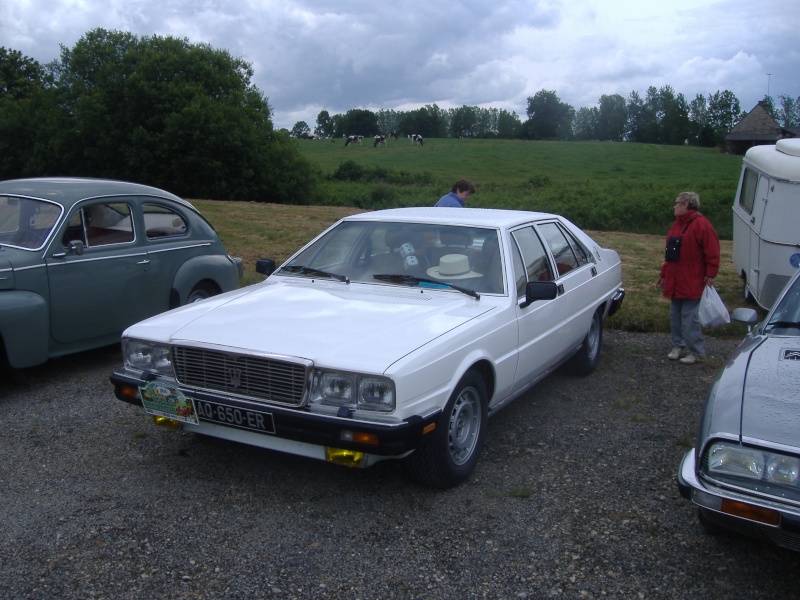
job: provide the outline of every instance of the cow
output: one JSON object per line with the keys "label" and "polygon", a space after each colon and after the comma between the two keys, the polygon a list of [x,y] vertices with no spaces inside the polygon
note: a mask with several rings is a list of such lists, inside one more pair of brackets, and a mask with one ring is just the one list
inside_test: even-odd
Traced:
{"label": "cow", "polygon": [[382,135],[375,135],[374,138],[374,147],[383,146],[385,145],[386,140],[386,136]]}
{"label": "cow", "polygon": [[386,137],[392,137],[396,140],[398,140],[398,135],[396,131],[389,131],[386,135]]}
{"label": "cow", "polygon": [[362,144],[363,138],[363,136],[359,135],[350,135],[349,137],[348,135],[345,143],[345,147],[353,143]]}
{"label": "cow", "polygon": [[411,141],[412,145],[414,145],[418,144],[423,147],[423,138],[421,135],[417,134],[409,134],[408,137]]}

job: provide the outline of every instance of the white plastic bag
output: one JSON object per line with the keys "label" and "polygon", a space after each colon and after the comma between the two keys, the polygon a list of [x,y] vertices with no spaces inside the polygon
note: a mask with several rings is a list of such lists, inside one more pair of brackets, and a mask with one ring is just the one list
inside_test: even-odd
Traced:
{"label": "white plastic bag", "polygon": [[730,323],[730,316],[724,304],[713,286],[705,286],[701,299],[699,307],[699,319],[703,327],[710,328],[719,327]]}

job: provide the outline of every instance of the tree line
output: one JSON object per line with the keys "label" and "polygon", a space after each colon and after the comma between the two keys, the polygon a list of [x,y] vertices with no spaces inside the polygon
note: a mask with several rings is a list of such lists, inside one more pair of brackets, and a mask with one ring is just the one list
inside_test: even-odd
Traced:
{"label": "tree line", "polygon": [[249,64],[226,51],[172,37],[138,37],[130,33],[95,29],[84,35],[72,48],[61,46],[60,57],[45,66],[15,50],[0,47],[0,179],[34,176],[90,176],[148,183],[191,198],[248,199],[276,202],[295,202],[312,194],[318,168],[301,154],[295,140],[273,128],[271,108],[266,97],[251,81],[254,72]]}
{"label": "tree line", "polygon": [[[467,106],[444,110],[435,104],[408,111],[351,109],[344,114],[331,115],[325,109],[319,113],[313,132],[306,122],[298,121],[289,133],[296,138],[383,134],[393,131],[406,135],[414,133],[427,137],[523,139],[534,140],[583,140],[624,141],[660,144],[690,144],[707,147],[723,146],[726,134],[745,114],[737,97],[729,90],[718,91],[707,96],[699,93],[691,102],[667,85],[660,88],[650,86],[643,96],[633,90],[626,98],[618,94],[601,96],[596,107],[575,109],[560,99],[554,90],[541,90],[527,99],[526,120],[522,120],[516,113],[502,109]],[[772,98],[766,98],[770,112],[779,124],[785,127],[800,127],[800,98],[779,95],[780,106],[776,107]]]}
{"label": "tree line", "polygon": [[[58,59],[43,65],[16,50],[0,47],[0,179],[51,175],[100,177],[148,183],[190,198],[237,199],[277,202],[312,203],[319,199],[323,174],[301,153],[296,138],[309,136],[311,129],[301,121],[290,131],[274,129],[268,98],[252,82],[252,65],[221,50],[174,37],[144,36],[98,28],[85,33],[71,48],[61,45]],[[670,87],[649,88],[643,97],[633,91],[627,98],[617,95],[601,96],[597,107],[574,109],[549,90],[541,90],[528,99],[525,121],[508,110],[465,106],[444,110],[435,104],[408,111],[351,109],[344,114],[319,113],[314,134],[325,137],[346,135],[417,134],[426,137],[586,140],[612,140],[664,144],[682,143],[686,139],[698,145],[715,145],[742,115],[738,99],[727,90],[688,102]],[[800,100],[781,96],[779,109],[768,99],[773,115],[783,126],[797,126],[800,121]]]}

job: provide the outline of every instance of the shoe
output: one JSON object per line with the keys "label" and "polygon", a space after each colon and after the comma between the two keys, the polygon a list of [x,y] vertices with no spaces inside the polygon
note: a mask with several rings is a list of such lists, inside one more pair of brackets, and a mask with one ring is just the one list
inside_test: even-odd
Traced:
{"label": "shoe", "polygon": [[694,354],[690,353],[685,356],[679,360],[680,363],[689,365],[694,364],[699,361],[698,360],[698,356]]}
{"label": "shoe", "polygon": [[671,360],[675,360],[679,359],[684,348],[680,347],[673,347],[673,348],[668,355],[668,359]]}

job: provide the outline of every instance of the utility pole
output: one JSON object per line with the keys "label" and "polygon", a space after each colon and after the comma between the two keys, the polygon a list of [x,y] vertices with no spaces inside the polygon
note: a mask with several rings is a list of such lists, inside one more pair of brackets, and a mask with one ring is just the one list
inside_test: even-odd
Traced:
{"label": "utility pole", "polygon": [[768,81],[767,96],[765,97],[769,98],[770,94],[770,80],[772,75],[771,73],[767,73],[768,77]]}

